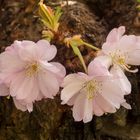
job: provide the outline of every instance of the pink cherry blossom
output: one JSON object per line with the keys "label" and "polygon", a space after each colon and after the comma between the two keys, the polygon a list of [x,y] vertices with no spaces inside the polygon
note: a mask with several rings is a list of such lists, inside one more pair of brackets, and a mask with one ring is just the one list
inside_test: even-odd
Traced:
{"label": "pink cherry blossom", "polygon": [[122,26],[121,27],[113,29],[109,34],[107,37],[106,42],[103,44],[100,56],[97,57],[95,61],[99,61],[105,66],[108,68],[110,68],[110,72],[114,75],[116,75],[120,77],[120,79],[121,87],[125,90],[126,94],[132,93],[131,92],[131,85],[129,81],[124,73],[125,71],[132,72],[134,73],[138,71],[137,69],[132,70],[131,67],[131,65],[140,65],[140,36],[130,35],[123,35],[125,32],[125,28],[126,27]]}
{"label": "pink cherry blossom", "polygon": [[123,69],[128,71],[133,72],[130,68],[132,67],[129,65],[140,65],[140,36],[130,35],[123,35],[125,31],[125,27],[123,26],[121,26],[121,27],[113,29],[109,34],[107,38],[105,43],[103,44],[102,48],[102,52],[110,57],[114,65],[116,65]]}
{"label": "pink cherry blossom", "polygon": [[94,59],[94,62],[99,63],[100,63],[101,67],[103,67],[105,69],[110,69],[110,73],[116,77],[118,77],[118,81],[120,84],[120,88],[125,91],[125,95],[130,94],[131,92],[131,84],[128,79],[124,73],[124,70],[119,67],[120,66],[114,65],[116,66],[112,65],[112,61],[111,58],[106,55],[101,55],[103,56],[99,56]]}
{"label": "pink cherry blossom", "polygon": [[116,109],[119,109],[121,104],[125,104],[123,106],[129,109],[130,105],[126,103],[126,99],[125,101],[124,96],[125,95],[124,90],[121,89],[118,82],[118,78],[111,75],[106,68],[96,61],[93,61],[89,64],[88,69],[88,74],[82,73],[80,73],[70,74],[65,77],[63,82],[62,87],[64,87],[61,93],[61,96],[62,104],[74,105],[73,106],[72,112],[73,110],[73,116],[75,120],[75,121],[79,121],[83,120],[84,123],[88,122],[92,120],[93,115],[100,116],[104,114],[105,113],[112,113],[116,112]]}
{"label": "pink cherry blossom", "polygon": [[[21,110],[29,109],[27,110],[32,111],[31,107],[33,102],[36,100],[40,100],[43,98],[53,98],[58,92],[62,81],[65,75],[66,74],[65,69],[60,63],[54,62],[48,62],[51,60],[56,56],[57,50],[55,46],[54,45],[50,45],[48,41],[44,40],[41,40],[36,43],[29,41],[23,40],[25,41],[16,41],[10,46],[6,48],[5,52],[3,52],[0,56],[0,70],[1,68],[0,75],[1,83],[4,84],[8,85],[9,91],[9,95],[13,97],[16,105],[19,109],[21,106],[25,106]],[[1,93],[0,93],[1,96],[5,94]]]}

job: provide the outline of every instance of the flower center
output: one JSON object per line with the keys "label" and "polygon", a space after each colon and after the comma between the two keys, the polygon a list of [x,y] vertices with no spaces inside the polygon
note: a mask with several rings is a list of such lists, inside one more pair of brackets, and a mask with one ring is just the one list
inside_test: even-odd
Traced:
{"label": "flower center", "polygon": [[125,59],[126,59],[125,55],[121,54],[114,54],[113,56],[112,54],[113,63],[117,64],[118,65],[122,66],[126,65]]}
{"label": "flower center", "polygon": [[100,83],[95,80],[92,80],[87,82],[83,85],[85,86],[83,86],[87,93],[87,97],[89,100],[94,98],[94,96],[96,96],[99,91],[100,87]]}
{"label": "flower center", "polygon": [[116,50],[116,52],[114,53],[110,53],[111,59],[112,57],[113,64],[119,65],[119,66],[129,72],[133,72],[134,74],[137,70],[138,69],[133,70],[129,69],[132,67],[126,63],[126,60],[128,57],[127,51],[126,53],[122,53],[121,50]]}
{"label": "flower center", "polygon": [[37,73],[39,69],[39,65],[35,62],[36,63],[33,63],[27,66],[26,72],[27,76],[31,76],[30,77]]}

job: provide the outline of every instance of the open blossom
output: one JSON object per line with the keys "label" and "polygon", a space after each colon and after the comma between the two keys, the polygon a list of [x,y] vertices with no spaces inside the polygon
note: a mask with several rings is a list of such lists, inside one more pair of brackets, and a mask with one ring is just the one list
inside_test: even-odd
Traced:
{"label": "open blossom", "polygon": [[[10,46],[6,48],[5,52],[3,52],[0,56],[0,75],[1,83],[6,85],[9,89],[9,95],[13,97],[15,104],[19,109],[21,105],[21,110],[25,110],[27,109],[31,111],[32,109],[32,103],[35,101],[40,100],[43,98],[52,98],[56,95],[59,90],[59,88],[64,77],[66,72],[65,73],[65,69],[60,63],[54,62],[48,62],[51,60],[56,56],[57,50],[55,46],[49,44],[49,42],[45,40],[41,40],[36,43],[35,43],[31,41],[25,41],[16,41]],[[0,96],[4,96],[4,92],[0,92]]]}
{"label": "open blossom", "polygon": [[126,94],[129,94],[131,91],[131,85],[124,73],[124,71],[133,72],[133,73],[137,72],[137,69],[132,70],[131,67],[131,65],[140,65],[140,36],[130,35],[123,35],[125,31],[125,27],[121,26],[121,27],[113,29],[109,34],[107,37],[106,42],[103,44],[101,52],[102,52],[102,55],[97,57],[96,60],[102,62],[103,66],[105,64],[107,64],[108,68],[111,67],[110,72],[115,75],[117,75],[121,77],[120,81],[122,86],[126,92]]}
{"label": "open blossom", "polygon": [[119,85],[117,77],[113,77],[108,71],[106,68],[99,63],[93,61],[89,64],[88,69],[88,74],[83,73],[71,74],[67,75],[64,79],[64,81],[62,85],[64,87],[61,93],[61,97],[62,103],[63,104],[73,105],[73,116],[75,120],[75,121],[79,121],[83,120],[84,123],[88,122],[92,120],[93,115],[100,116],[104,114],[105,113],[112,113],[116,112],[116,109],[119,109],[121,104],[122,104],[129,109],[130,105],[126,103],[126,99],[125,101],[124,96],[125,95],[124,90],[121,89]]}

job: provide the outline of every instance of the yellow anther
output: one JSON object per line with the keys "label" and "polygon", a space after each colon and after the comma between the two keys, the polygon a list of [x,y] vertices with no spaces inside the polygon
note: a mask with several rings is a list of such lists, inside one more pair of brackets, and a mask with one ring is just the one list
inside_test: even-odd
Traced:
{"label": "yellow anther", "polygon": [[88,100],[95,98],[94,97],[97,93],[99,89],[99,83],[95,80],[90,80],[92,81],[88,81],[86,84],[85,82],[84,88],[86,89],[87,95]]}
{"label": "yellow anther", "polygon": [[28,66],[27,67],[26,73],[28,77],[29,75],[30,77],[34,75],[34,74],[38,72],[39,68],[38,64],[36,63],[34,63]]}

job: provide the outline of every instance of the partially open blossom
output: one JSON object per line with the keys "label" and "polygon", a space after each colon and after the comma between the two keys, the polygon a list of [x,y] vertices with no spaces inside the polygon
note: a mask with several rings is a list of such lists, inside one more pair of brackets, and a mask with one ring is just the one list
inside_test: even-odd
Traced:
{"label": "partially open blossom", "polygon": [[138,71],[137,69],[133,69],[132,70],[131,65],[140,65],[140,36],[130,35],[123,35],[125,31],[125,27],[121,26],[121,27],[113,29],[109,34],[107,37],[106,42],[103,44],[101,52],[102,52],[102,55],[97,57],[96,60],[102,62],[103,66],[104,64],[108,64],[106,65],[109,69],[110,66],[110,72],[115,75],[117,75],[122,78],[120,80],[122,86],[126,92],[126,94],[129,94],[131,91],[131,85],[124,73],[125,71],[132,72],[134,73]]}
{"label": "partially open blossom", "polygon": [[[49,44],[49,42],[45,40],[41,40],[36,43],[35,43],[31,41],[25,41],[15,41],[11,46],[6,48],[5,52],[3,52],[0,56],[0,75],[1,83],[4,84],[8,85],[9,91],[9,95],[13,97],[14,97],[14,101],[18,107],[20,102],[22,104],[21,105],[25,106],[29,104],[30,108],[31,108],[31,104],[36,100],[39,100],[43,98],[52,98],[56,95],[59,90],[59,88],[64,77],[66,72],[65,73],[65,69],[60,63],[54,62],[48,62],[51,60],[56,56],[57,50],[55,46]],[[2,95],[3,97],[3,93],[0,93]],[[31,111],[32,109],[27,109]]]}
{"label": "partially open blossom", "polygon": [[126,103],[125,98],[124,100],[125,91],[120,88],[117,77],[113,77],[106,68],[99,63],[94,61],[93,61],[89,64],[88,69],[88,74],[82,73],[70,74],[65,77],[62,86],[64,87],[61,93],[61,97],[62,103],[63,104],[73,105],[73,116],[75,120],[75,121],[79,121],[83,120],[84,123],[88,122],[92,120],[93,115],[100,116],[104,114],[105,113],[112,113],[116,112],[116,109],[119,109],[121,104],[125,104],[123,105],[127,108],[130,108],[130,105]]}

